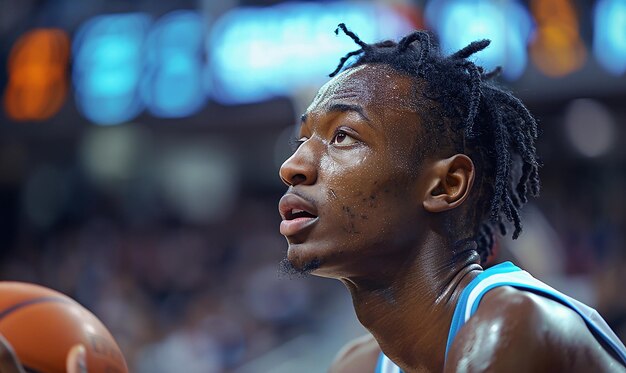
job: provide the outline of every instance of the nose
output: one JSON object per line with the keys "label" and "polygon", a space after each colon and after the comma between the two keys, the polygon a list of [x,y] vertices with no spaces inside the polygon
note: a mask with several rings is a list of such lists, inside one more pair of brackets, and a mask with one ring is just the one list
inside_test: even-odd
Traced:
{"label": "nose", "polygon": [[313,185],[316,181],[317,175],[317,171],[315,159],[311,145],[307,141],[301,145],[299,147],[290,158],[285,161],[280,168],[279,175],[283,182],[288,186],[294,186],[302,184],[307,185]]}

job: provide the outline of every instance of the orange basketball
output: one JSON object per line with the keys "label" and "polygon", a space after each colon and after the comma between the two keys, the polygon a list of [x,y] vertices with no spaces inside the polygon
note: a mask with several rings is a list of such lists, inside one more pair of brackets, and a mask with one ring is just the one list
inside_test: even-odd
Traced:
{"label": "orange basketball", "polygon": [[88,373],[126,373],[128,369],[122,353],[114,339],[104,325],[89,311],[67,296],[58,292],[38,285],[15,282],[0,282],[0,333],[9,341],[23,365],[30,370],[45,373],[66,373],[66,360],[69,350],[75,345],[81,343],[85,346]]}

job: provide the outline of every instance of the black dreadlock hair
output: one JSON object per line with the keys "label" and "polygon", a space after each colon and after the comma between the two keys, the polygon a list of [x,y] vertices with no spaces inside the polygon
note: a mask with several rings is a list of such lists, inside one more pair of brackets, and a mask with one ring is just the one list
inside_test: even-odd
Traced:
{"label": "black dreadlock hair", "polygon": [[[522,229],[519,209],[528,200],[528,195],[537,196],[539,192],[538,169],[540,165],[534,144],[537,137],[537,122],[518,98],[494,84],[491,80],[501,72],[499,67],[493,71],[485,73],[481,67],[466,59],[491,44],[489,40],[476,41],[447,57],[442,56],[437,42],[433,35],[425,31],[416,31],[395,42],[389,40],[373,44],[365,43],[342,23],[335,31],[337,35],[340,29],[359,45],[360,49],[349,52],[340,61],[337,67],[329,76],[333,77],[345,69],[365,64],[386,64],[398,71],[426,82],[426,88],[420,95],[437,102],[439,120],[431,120],[431,130],[441,129],[442,115],[453,128],[451,141],[457,150],[468,153],[476,162],[478,191],[477,204],[472,220],[473,239],[477,244],[477,250],[484,262],[491,252],[496,228],[503,235],[507,234],[506,220],[514,225],[512,237],[517,239]],[[347,65],[348,59],[358,55],[353,63]]]}

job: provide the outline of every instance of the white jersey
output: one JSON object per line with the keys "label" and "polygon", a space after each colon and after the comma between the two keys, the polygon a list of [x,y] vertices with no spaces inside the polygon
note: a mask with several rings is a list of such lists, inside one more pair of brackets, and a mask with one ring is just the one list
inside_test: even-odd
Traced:
{"label": "white jersey", "polygon": [[[482,298],[489,290],[501,286],[511,286],[521,290],[526,290],[556,301],[572,309],[582,317],[590,331],[597,337],[602,339],[606,344],[618,357],[626,367],[626,347],[615,334],[596,310],[566,295],[559,292],[548,285],[536,279],[510,262],[505,262],[490,268],[484,271],[474,279],[470,283],[463,291],[454,313],[448,336],[446,348],[446,357],[457,333],[476,311]],[[375,373],[402,373],[401,369],[388,358],[381,353]]]}

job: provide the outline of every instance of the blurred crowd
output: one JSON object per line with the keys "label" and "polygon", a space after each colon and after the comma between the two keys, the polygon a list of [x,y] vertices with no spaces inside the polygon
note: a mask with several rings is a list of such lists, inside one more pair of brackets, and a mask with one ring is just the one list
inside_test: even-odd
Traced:
{"label": "blurred crowd", "polygon": [[[65,211],[56,224],[44,230],[33,227],[18,208],[2,208],[3,221],[13,221],[3,228],[3,245],[0,275],[2,279],[32,282],[46,285],[72,296],[96,314],[108,327],[122,348],[133,372],[175,372],[184,366],[186,372],[216,372],[229,371],[291,338],[317,326],[306,321],[314,318],[315,308],[309,306],[316,291],[322,307],[326,298],[323,284],[312,289],[306,279],[283,279],[278,272],[278,264],[284,254],[285,244],[277,229],[279,220],[276,206],[277,196],[241,200],[232,214],[216,225],[192,226],[180,223],[174,216],[161,216],[158,223],[142,226],[130,226],[124,214],[122,205],[114,200],[102,201],[99,208],[88,216],[71,216],[71,211]],[[3,190],[2,196],[6,207],[19,200],[20,191]]]}

